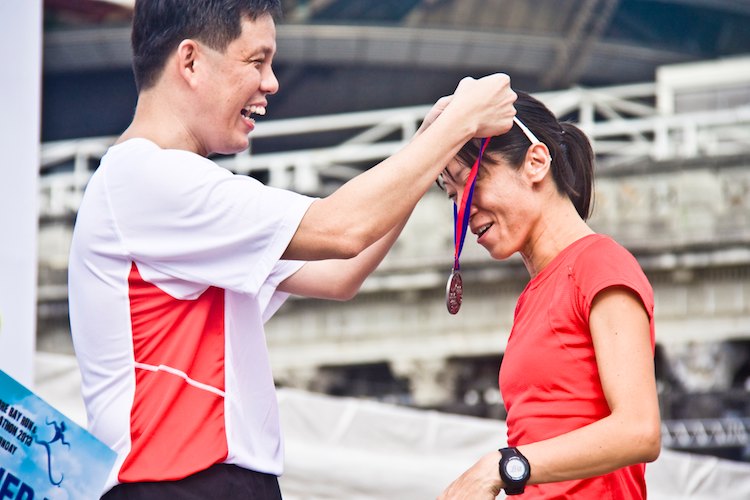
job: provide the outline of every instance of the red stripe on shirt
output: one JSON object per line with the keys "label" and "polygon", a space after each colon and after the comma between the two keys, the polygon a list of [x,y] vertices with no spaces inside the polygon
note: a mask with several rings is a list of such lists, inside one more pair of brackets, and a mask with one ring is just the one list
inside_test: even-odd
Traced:
{"label": "red stripe on shirt", "polygon": [[[179,376],[162,370],[154,371],[135,369],[135,394],[130,419],[131,449],[118,475],[119,482],[171,480],[180,479],[226,459],[228,452],[225,424],[224,399],[221,395],[193,386]],[[156,366],[165,365],[184,373],[194,381],[224,391],[224,289],[209,287],[198,298],[191,300],[176,299],[143,279],[134,262],[129,277],[130,310],[135,362]]]}

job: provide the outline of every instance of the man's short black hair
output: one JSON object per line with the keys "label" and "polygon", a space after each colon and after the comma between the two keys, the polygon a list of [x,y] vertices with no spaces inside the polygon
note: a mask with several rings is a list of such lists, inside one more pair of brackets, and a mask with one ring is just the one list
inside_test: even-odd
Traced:
{"label": "man's short black hair", "polygon": [[265,14],[278,18],[281,14],[281,0],[136,0],[135,4],[131,39],[133,52],[133,68],[136,86],[139,91],[153,86],[157,81],[170,54],[184,40],[190,38],[203,42],[215,50],[224,51],[229,44],[241,35],[241,20],[246,17],[254,20]]}

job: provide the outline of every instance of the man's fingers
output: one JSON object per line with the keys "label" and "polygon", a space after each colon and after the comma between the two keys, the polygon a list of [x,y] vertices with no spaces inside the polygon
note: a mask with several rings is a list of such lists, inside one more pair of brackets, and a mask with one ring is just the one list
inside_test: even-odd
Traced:
{"label": "man's fingers", "polygon": [[435,107],[442,109],[446,109],[445,108],[453,99],[454,95],[447,95],[449,96],[444,96],[437,100],[435,104]]}

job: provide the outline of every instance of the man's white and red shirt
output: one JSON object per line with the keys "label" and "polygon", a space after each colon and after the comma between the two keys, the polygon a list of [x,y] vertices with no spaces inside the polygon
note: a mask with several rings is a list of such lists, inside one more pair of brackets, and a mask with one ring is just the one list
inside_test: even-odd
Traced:
{"label": "man's white and red shirt", "polygon": [[82,377],[82,390],[91,432],[119,454],[105,491],[120,482],[176,480],[219,463],[229,463],[257,471],[278,475],[282,473],[283,451],[275,389],[265,340],[264,324],[288,296],[275,290],[279,283],[299,269],[303,263],[279,260],[314,198],[266,186],[247,176],[235,175],[206,158],[186,151],[164,150],[146,139],[132,139],[110,148],[89,182],[75,224],[69,263],[69,303],[72,335]]}

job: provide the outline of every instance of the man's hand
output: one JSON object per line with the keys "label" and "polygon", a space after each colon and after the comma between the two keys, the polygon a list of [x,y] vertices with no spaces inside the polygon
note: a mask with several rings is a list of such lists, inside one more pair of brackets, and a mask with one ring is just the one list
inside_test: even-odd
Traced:
{"label": "man's hand", "polygon": [[493,452],[484,456],[458,478],[449,485],[438,498],[438,500],[494,500],[499,493],[502,486],[498,467],[500,456],[500,452]]}
{"label": "man's hand", "polygon": [[514,105],[517,96],[510,86],[510,79],[507,74],[497,73],[478,79],[467,77],[460,81],[454,93],[443,114],[454,113],[460,113],[463,120],[469,119],[475,132],[475,137],[490,137],[504,134],[511,129],[516,112]]}
{"label": "man's hand", "polygon": [[420,127],[417,131],[415,135],[416,136],[420,134],[430,126],[434,121],[445,109],[452,100],[453,99],[453,95],[442,97],[436,102],[427,114],[424,119]]}

